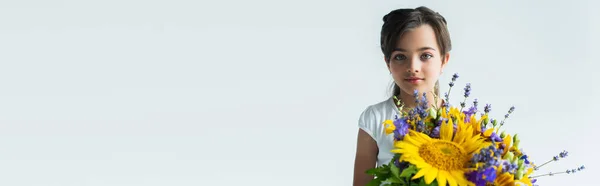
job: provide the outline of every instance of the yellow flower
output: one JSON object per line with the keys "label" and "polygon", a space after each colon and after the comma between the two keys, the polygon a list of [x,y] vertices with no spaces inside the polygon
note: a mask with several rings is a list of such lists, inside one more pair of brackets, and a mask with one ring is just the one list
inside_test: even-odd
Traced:
{"label": "yellow flower", "polygon": [[383,123],[385,127],[385,131],[387,135],[388,133],[388,135],[392,133],[394,133],[392,132],[396,129],[395,125],[394,125],[392,120],[385,120]]}
{"label": "yellow flower", "polygon": [[408,135],[406,135],[402,141],[397,141],[395,144],[396,149],[391,152],[403,154],[399,160],[408,162],[415,165],[419,170],[412,179],[424,178],[425,183],[429,184],[437,179],[438,185],[446,185],[447,183],[451,186],[464,185],[471,185],[466,179],[464,175],[468,169],[466,167],[474,153],[481,149],[484,139],[479,135],[473,135],[473,129],[470,125],[462,124],[458,124],[456,134],[454,134],[452,119],[447,122],[442,123],[440,130],[440,139],[431,138],[425,134],[410,130]]}

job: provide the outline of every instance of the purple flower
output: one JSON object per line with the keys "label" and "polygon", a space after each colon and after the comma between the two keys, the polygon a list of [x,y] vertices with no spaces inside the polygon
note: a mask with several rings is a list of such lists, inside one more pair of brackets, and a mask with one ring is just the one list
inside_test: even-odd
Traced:
{"label": "purple flower", "polygon": [[491,112],[491,105],[490,104],[486,104],[484,108],[484,112],[487,113]]}
{"label": "purple flower", "polygon": [[418,98],[419,94],[418,96],[418,91],[416,88],[413,92],[413,97],[414,97],[416,102],[418,102],[419,99]]}
{"label": "purple flower", "polygon": [[403,117],[402,119],[398,119],[394,121],[394,126],[395,124],[396,128],[393,132],[394,132],[394,135],[397,140],[402,140],[404,136],[408,133],[409,125]]}
{"label": "purple flower", "polygon": [[564,152],[559,153],[560,158],[565,158],[568,154],[568,152],[566,151],[562,151]]}
{"label": "purple flower", "polygon": [[408,162],[402,161],[404,162],[400,162],[398,158],[396,160],[395,158],[394,165],[399,168],[401,169],[399,170],[401,170],[408,166]]}
{"label": "purple flower", "polygon": [[503,161],[502,165],[503,169],[501,171],[502,173],[506,173],[507,172],[513,174],[511,173],[516,173],[518,166],[517,164],[509,162],[510,161]]}
{"label": "purple flower", "polygon": [[423,93],[421,100],[421,105],[423,108],[427,108],[428,106],[428,102],[427,100],[426,93]]}
{"label": "purple flower", "polygon": [[452,78],[452,82],[456,81],[456,79],[460,76],[456,73],[454,74],[453,74]]}
{"label": "purple flower", "polygon": [[468,180],[472,182],[477,186],[485,186],[487,182],[491,183],[495,180],[496,176],[496,171],[495,167],[487,167],[489,168],[482,169],[468,173],[466,175]]}
{"label": "purple flower", "polygon": [[478,104],[478,99],[474,99],[473,103],[473,107],[476,108],[477,108]]}
{"label": "purple flower", "polygon": [[451,87],[455,86],[454,85],[454,82],[450,82],[449,85]]}
{"label": "purple flower", "polygon": [[493,142],[497,142],[504,141],[494,132],[493,131],[490,137],[490,138]]}
{"label": "purple flower", "polygon": [[465,99],[467,96],[468,98],[471,92],[471,84],[469,83],[467,83],[465,88],[464,89],[465,93],[464,91],[464,95]]}
{"label": "purple flower", "polygon": [[475,114],[477,111],[476,107],[471,107],[467,110],[462,112],[464,113],[466,117],[465,116],[465,121],[463,122],[468,123],[470,122],[470,119],[471,115]]}
{"label": "purple flower", "polygon": [[435,138],[439,138],[440,136],[440,126],[436,126],[438,127],[435,127],[432,131],[430,135],[430,137]]}
{"label": "purple flower", "polygon": [[424,132],[425,128],[425,125],[423,121],[422,120],[418,120],[420,121],[417,121],[417,125],[416,127],[418,132]]}

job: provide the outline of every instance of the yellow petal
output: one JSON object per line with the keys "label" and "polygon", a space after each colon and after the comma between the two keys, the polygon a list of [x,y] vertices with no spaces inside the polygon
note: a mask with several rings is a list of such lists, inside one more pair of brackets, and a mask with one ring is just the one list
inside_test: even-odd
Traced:
{"label": "yellow petal", "polygon": [[406,140],[404,141],[410,142],[410,143],[415,145],[418,146],[422,145],[423,143],[423,141],[416,140],[415,138],[409,137],[404,139]]}
{"label": "yellow petal", "polygon": [[392,120],[385,120],[383,123],[386,125],[394,125]]}
{"label": "yellow petal", "polygon": [[465,185],[466,186],[468,182],[465,178],[463,172],[461,171],[451,171],[451,173],[456,180],[457,181],[457,185],[461,186]]}
{"label": "yellow petal", "polygon": [[426,184],[430,184],[434,181],[438,174],[438,169],[436,168],[431,168],[430,171],[427,172],[424,177],[425,177],[425,182]]}
{"label": "yellow petal", "polygon": [[386,123],[385,128],[385,133],[389,135],[389,134],[393,133],[394,129],[395,131],[396,129],[395,125],[391,124],[391,125]]}
{"label": "yellow petal", "polygon": [[428,139],[432,139],[431,138],[423,133],[415,131],[413,131],[411,132],[415,135],[411,136],[413,137],[417,140],[419,140],[423,142],[426,142],[430,140]]}
{"label": "yellow petal", "polygon": [[457,132],[455,137],[454,140],[455,143],[460,144],[462,145],[464,141],[467,137],[468,136],[470,136],[472,132],[468,132],[471,130],[466,129],[468,130],[464,131]]}
{"label": "yellow petal", "polygon": [[442,186],[446,186],[447,178],[449,175],[447,171],[441,170],[438,173],[437,182],[438,180],[438,185]]}
{"label": "yellow petal", "polygon": [[432,167],[426,167],[421,169],[417,172],[418,173],[411,178],[413,179],[417,179],[424,176],[431,168]]}
{"label": "yellow petal", "polygon": [[506,149],[509,149],[511,146],[512,139],[510,135],[511,134],[507,134],[504,139],[504,144],[506,144]]}
{"label": "yellow petal", "polygon": [[484,132],[484,136],[486,137],[490,137],[494,129],[495,128],[492,128],[488,129]]}
{"label": "yellow petal", "polygon": [[452,141],[453,129],[453,124],[452,119],[449,119],[447,123],[442,123],[442,125],[440,129],[440,137],[442,140],[451,141]]}
{"label": "yellow petal", "polygon": [[393,149],[389,151],[393,153],[395,154],[402,153],[402,150],[400,149]]}
{"label": "yellow petal", "polygon": [[448,175],[447,180],[449,185],[452,186],[457,186],[457,184],[456,180],[453,175],[449,174]]}
{"label": "yellow petal", "polygon": [[413,159],[416,161],[414,161],[415,166],[419,169],[428,169],[432,168],[432,166],[426,163],[424,163],[423,159],[416,157]]}

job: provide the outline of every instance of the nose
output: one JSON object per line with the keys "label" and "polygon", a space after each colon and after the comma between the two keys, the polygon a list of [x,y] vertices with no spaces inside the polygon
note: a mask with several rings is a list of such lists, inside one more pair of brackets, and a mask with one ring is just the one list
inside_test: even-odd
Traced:
{"label": "nose", "polygon": [[412,57],[410,61],[409,66],[407,69],[407,72],[412,73],[418,73],[421,67],[421,62],[418,57]]}

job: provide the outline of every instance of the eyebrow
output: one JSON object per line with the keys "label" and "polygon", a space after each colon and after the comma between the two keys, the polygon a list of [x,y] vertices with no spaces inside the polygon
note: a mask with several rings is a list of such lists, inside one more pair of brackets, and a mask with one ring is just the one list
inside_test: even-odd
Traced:
{"label": "eyebrow", "polygon": [[[431,47],[422,47],[418,49],[418,51],[431,50],[437,51],[433,48]],[[407,50],[400,48],[394,48],[393,51],[395,51],[406,52]]]}

